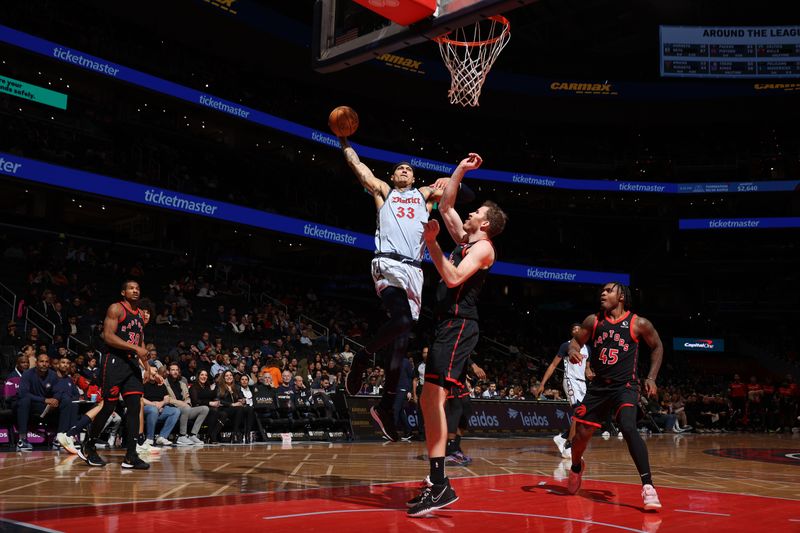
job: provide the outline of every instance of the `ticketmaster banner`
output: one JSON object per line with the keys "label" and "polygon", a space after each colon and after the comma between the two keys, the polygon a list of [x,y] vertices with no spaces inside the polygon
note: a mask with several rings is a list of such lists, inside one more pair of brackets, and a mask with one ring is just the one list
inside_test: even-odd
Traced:
{"label": "ticketmaster banner", "polygon": [[800,217],[761,217],[757,218],[708,219],[679,219],[679,230],[726,230],[749,229],[753,230],[760,229],[793,228],[800,228]]}
{"label": "ticketmaster banner", "polygon": [[[0,173],[15,178],[135,203],[242,224],[283,233],[371,251],[375,249],[373,236],[305,220],[268,213],[245,207],[159,188],[41,162],[0,152]],[[628,274],[574,270],[566,270],[498,262],[492,269],[498,274],[535,280],[600,284],[614,279],[629,285]]]}
{"label": "ticketmaster banner", "polygon": [[[313,129],[237,103],[233,102],[110,62],[100,58],[0,25],[0,41],[109,77],[120,80],[201,106],[209,108],[304,139],[338,149],[339,145],[338,139],[330,133]],[[469,177],[474,179],[557,189],[618,192],[630,192],[664,194],[699,194],[711,192],[761,192],[790,191],[800,187],[800,180],[747,183],[706,183],[684,184],[559,178],[519,172],[480,169],[470,172]],[[456,166],[453,164],[351,143],[361,157],[391,163],[410,161],[415,168],[425,171],[423,176],[434,178],[438,175],[449,175]]]}

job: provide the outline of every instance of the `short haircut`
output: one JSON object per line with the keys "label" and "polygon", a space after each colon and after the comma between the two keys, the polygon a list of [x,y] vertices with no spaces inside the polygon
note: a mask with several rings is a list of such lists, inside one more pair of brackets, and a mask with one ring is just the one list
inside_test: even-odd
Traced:
{"label": "short haircut", "polygon": [[493,201],[486,201],[481,205],[488,208],[486,214],[486,218],[489,223],[489,227],[486,232],[490,238],[499,235],[503,231],[508,220],[507,214]]}
{"label": "short haircut", "polygon": [[127,279],[122,283],[121,288],[122,292],[123,291],[127,290],[128,284],[131,283],[135,283],[138,285],[139,285],[138,281],[131,279]]}

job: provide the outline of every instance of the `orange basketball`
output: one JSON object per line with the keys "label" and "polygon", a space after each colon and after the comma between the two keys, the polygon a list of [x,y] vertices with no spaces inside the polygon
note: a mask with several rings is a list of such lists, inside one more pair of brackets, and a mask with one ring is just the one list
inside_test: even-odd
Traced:
{"label": "orange basketball", "polygon": [[356,112],[351,108],[347,106],[339,106],[332,111],[329,116],[328,124],[333,133],[339,137],[348,137],[352,135],[357,131],[359,124],[359,118]]}

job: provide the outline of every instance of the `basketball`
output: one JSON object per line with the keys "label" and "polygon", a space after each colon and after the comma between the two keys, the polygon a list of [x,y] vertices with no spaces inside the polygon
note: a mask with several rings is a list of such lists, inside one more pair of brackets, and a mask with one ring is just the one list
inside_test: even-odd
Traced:
{"label": "basketball", "polygon": [[338,106],[330,113],[328,123],[330,128],[335,135],[339,137],[348,137],[352,135],[357,131],[359,124],[359,118],[357,113],[351,108],[347,106]]}

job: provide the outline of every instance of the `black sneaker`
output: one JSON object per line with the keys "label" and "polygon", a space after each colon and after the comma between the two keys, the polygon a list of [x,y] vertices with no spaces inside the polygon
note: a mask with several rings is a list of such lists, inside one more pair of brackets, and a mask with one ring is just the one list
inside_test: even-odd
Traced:
{"label": "black sneaker", "polygon": [[17,451],[24,452],[31,452],[33,451],[33,447],[27,440],[23,439],[22,439],[18,441],[17,446]]}
{"label": "black sneaker", "polygon": [[420,493],[416,496],[406,502],[406,506],[409,508],[415,507],[417,505],[422,501],[422,496],[425,489],[434,486],[430,481],[429,476],[426,476],[424,480],[419,489]]}
{"label": "black sneaker", "polygon": [[150,468],[150,464],[144,461],[137,455],[130,456],[126,455],[121,465],[122,468],[127,469],[131,469],[146,470]]}
{"label": "black sneaker", "polygon": [[102,467],[107,464],[97,453],[93,440],[87,438],[86,442],[77,450],[79,457],[86,462],[89,466]]}
{"label": "black sneaker", "polygon": [[424,488],[420,497],[420,502],[407,510],[407,515],[413,517],[421,517],[426,515],[435,510],[446,507],[457,501],[458,497],[449,482],[447,478],[443,484],[435,484],[429,487]]}
{"label": "black sneaker", "polygon": [[394,420],[394,414],[391,410],[387,410],[379,404],[370,407],[370,415],[386,439],[387,439],[391,442],[395,442],[399,440],[399,435],[396,428]]}
{"label": "black sneaker", "polygon": [[345,389],[348,395],[354,396],[359,393],[364,382],[363,375],[368,366],[366,362],[368,358],[365,352],[362,350],[355,355],[353,359],[350,371],[345,379]]}

